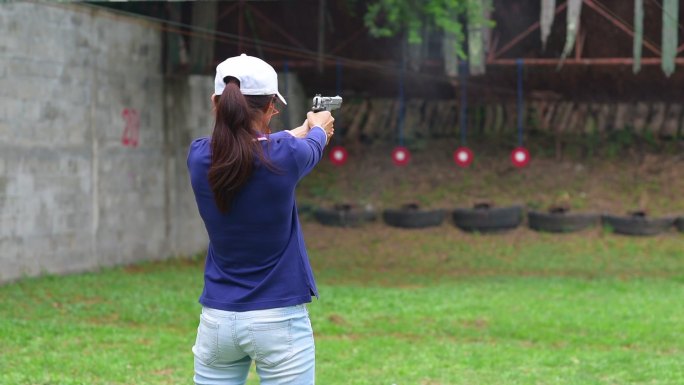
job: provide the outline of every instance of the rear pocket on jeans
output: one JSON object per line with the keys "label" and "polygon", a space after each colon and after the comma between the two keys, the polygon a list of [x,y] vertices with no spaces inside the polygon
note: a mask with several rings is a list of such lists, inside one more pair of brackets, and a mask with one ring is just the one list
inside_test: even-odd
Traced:
{"label": "rear pocket on jeans", "polygon": [[199,324],[197,336],[195,344],[192,349],[194,354],[206,365],[210,365],[215,362],[218,356],[218,330],[219,326],[218,323],[212,321],[206,318],[203,313],[200,317],[200,324]]}
{"label": "rear pocket on jeans", "polygon": [[291,324],[291,320],[284,320],[286,321],[253,323],[248,327],[254,344],[256,360],[268,366],[275,366],[287,360],[292,357],[294,352],[292,339]]}

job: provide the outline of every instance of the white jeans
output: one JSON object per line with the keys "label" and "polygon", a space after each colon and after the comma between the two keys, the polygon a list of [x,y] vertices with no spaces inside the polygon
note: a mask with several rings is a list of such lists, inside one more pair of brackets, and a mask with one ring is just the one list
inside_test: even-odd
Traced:
{"label": "white jeans", "polygon": [[194,383],[200,385],[244,385],[252,362],[256,361],[256,369],[262,385],[288,384],[297,385],[313,385],[315,372],[315,349],[312,329],[306,306],[303,304],[289,307],[242,312],[225,311],[204,307],[201,313],[196,342],[192,350],[194,354]]}

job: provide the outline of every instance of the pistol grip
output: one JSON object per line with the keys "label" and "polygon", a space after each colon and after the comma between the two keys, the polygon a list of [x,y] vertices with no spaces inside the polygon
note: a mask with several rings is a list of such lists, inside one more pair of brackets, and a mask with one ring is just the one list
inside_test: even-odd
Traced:
{"label": "pistol grip", "polygon": [[319,107],[317,108],[312,108],[311,111],[315,113],[327,110],[323,107]]}

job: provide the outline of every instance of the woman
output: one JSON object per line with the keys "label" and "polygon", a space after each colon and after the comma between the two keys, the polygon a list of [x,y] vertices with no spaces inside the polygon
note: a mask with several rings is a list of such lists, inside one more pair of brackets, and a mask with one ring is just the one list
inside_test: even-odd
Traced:
{"label": "woman", "polygon": [[309,113],[303,125],[293,130],[271,134],[268,126],[273,115],[277,113],[276,98],[287,104],[277,88],[277,74],[270,65],[260,59],[243,54],[226,60],[217,66],[213,102],[215,109],[215,123],[212,136],[198,139],[191,144],[187,161],[191,182],[199,212],[204,222],[209,238],[204,277],[204,288],[199,300],[203,307],[194,348],[195,384],[244,384],[252,361],[256,361],[256,369],[262,384],[314,384],[314,349],[313,333],[305,304],[318,294],[305,247],[295,203],[295,186],[320,160],[325,146],[334,132],[333,125],[334,119],[329,112]]}

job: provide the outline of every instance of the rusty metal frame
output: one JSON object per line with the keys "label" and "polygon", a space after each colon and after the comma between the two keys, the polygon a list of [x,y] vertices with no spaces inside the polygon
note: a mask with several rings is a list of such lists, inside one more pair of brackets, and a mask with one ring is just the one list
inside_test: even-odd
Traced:
{"label": "rusty metal frame", "polygon": [[[562,61],[558,58],[520,58],[525,65],[542,66],[574,65],[591,66],[595,65],[606,66],[622,66],[632,65],[635,60],[631,57],[583,57],[584,42],[588,33],[585,27],[580,26],[575,44],[575,54]],[[502,56],[541,27],[538,20],[499,48],[500,35],[493,31],[487,51],[486,64],[494,66],[511,66],[516,65],[519,58],[507,58]],[[260,20],[277,31],[290,42],[301,48],[314,52],[285,31],[253,6],[244,0],[240,0],[227,8],[219,15],[219,19],[223,18],[237,8],[241,19],[244,12],[248,9]],[[583,0],[583,4],[630,37],[634,37],[634,30],[632,26],[627,24],[604,9],[609,9],[598,0]],[[661,65],[661,52],[660,47],[644,38],[643,44],[646,49],[658,57],[641,57],[641,65]],[[328,52],[329,55],[339,52],[349,44],[361,37],[365,29],[360,29],[351,36]],[[314,61],[304,60],[292,60],[287,63],[293,67],[311,67],[316,65]],[[555,14],[559,14],[567,9],[567,0],[556,7]],[[675,65],[684,65],[684,57],[675,57]],[[323,65],[335,65],[336,61],[323,58]],[[244,26],[240,26],[240,37],[239,46],[241,50],[243,44],[242,39]],[[678,55],[684,52],[684,43],[677,48]],[[370,66],[379,64],[374,62],[368,62]],[[424,63],[428,65],[436,65],[436,63]]]}
{"label": "rusty metal frame", "polygon": [[255,7],[245,2],[245,6],[249,9],[249,11],[253,14],[264,23],[278,32],[290,42],[300,48],[310,49],[278,25],[271,20]]}
{"label": "rusty metal frame", "polygon": [[300,48],[309,50],[310,49],[270,19],[255,7],[244,0],[240,0],[225,8],[217,18],[217,22],[229,15],[237,8],[238,16],[238,52],[243,52],[243,37],[245,33],[245,28],[244,24],[245,12],[249,11],[258,19],[271,28],[272,28],[285,38],[291,43]]}
{"label": "rusty metal frame", "polygon": [[[561,65],[633,65],[634,59],[630,57],[600,57],[590,58],[582,57],[582,51],[587,32],[581,27],[575,43],[575,54],[573,59],[568,58],[562,61],[558,58],[520,58],[527,65],[554,66]],[[514,37],[502,47],[496,51],[497,40],[496,38],[490,47],[486,65],[516,65],[518,58],[502,58],[503,54],[507,52],[540,27],[541,22],[537,21],[522,32]],[[583,4],[607,20],[629,36],[634,37],[634,29],[600,7],[608,8],[597,0],[583,0]],[[641,57],[641,65],[661,65],[661,57]],[[644,40],[643,45],[651,52],[657,56],[661,55],[661,49],[649,41]],[[567,1],[556,7],[555,14],[557,15],[567,8]],[[684,65],[684,57],[677,57],[674,62],[679,65]],[[677,50],[678,54],[684,52],[684,43]]]}
{"label": "rusty metal frame", "polygon": [[[534,23],[524,31],[512,39],[496,52],[491,55],[491,60],[487,60],[487,64],[491,64],[491,62],[497,59],[506,52],[515,46],[526,37],[530,34],[536,30],[540,28],[540,22],[538,21]],[[567,6],[567,1],[566,1],[556,7],[555,15],[557,15],[564,10]],[[494,48],[489,51],[494,52]]]}
{"label": "rusty metal frame", "polygon": [[219,16],[217,18],[217,23],[221,21],[224,17],[228,16],[238,5],[240,3],[234,3],[223,10]]}

